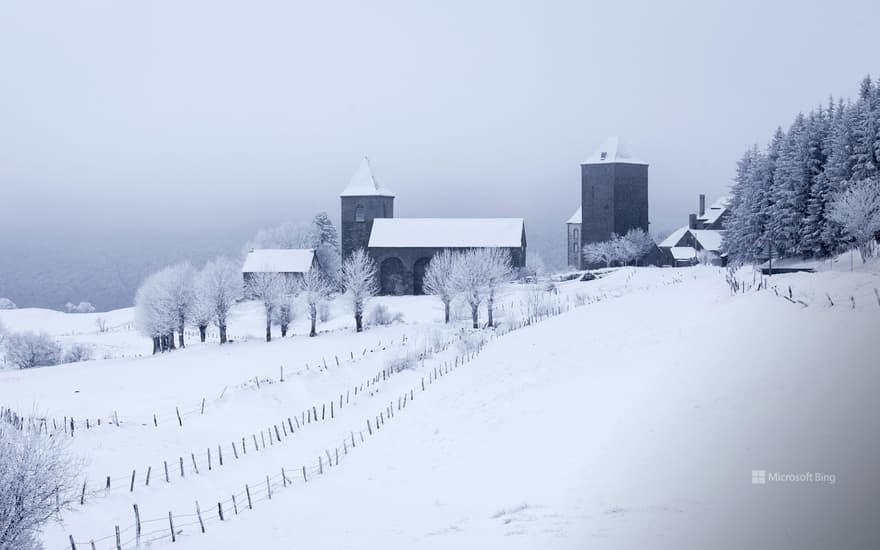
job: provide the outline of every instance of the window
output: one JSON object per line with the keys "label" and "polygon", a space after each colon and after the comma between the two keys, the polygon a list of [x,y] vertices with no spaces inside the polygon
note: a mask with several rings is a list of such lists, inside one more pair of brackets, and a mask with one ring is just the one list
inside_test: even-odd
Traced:
{"label": "window", "polygon": [[364,206],[362,204],[358,204],[356,207],[355,216],[355,221],[358,222],[364,222],[365,220]]}
{"label": "window", "polygon": [[600,153],[600,160],[605,161],[607,157],[607,152],[604,151]]}

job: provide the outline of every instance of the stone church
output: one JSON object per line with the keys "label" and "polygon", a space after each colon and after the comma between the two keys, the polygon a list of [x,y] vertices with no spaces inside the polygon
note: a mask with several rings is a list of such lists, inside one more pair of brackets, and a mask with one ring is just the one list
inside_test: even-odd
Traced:
{"label": "stone church", "polygon": [[378,266],[380,292],[384,295],[424,294],[423,280],[426,267],[435,253],[444,249],[461,250],[473,248],[504,248],[509,250],[513,266],[518,269],[525,266],[526,240],[523,218],[394,218],[394,194],[375,178],[368,158],[364,158],[359,168],[341,194],[341,248],[343,260],[360,247],[366,249]]}
{"label": "stone church", "polygon": [[567,222],[568,264],[577,269],[586,269],[581,250],[585,244],[608,240],[613,232],[621,236],[634,227],[648,232],[648,163],[631,157],[619,138],[613,137],[605,141],[594,154],[581,164],[581,202],[579,207]]}

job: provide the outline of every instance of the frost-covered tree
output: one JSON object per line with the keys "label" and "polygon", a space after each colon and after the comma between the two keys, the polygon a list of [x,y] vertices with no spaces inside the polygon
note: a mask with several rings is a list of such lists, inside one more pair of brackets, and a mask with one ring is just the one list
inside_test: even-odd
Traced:
{"label": "frost-covered tree", "polygon": [[656,245],[652,237],[647,232],[640,228],[631,228],[622,238],[625,244],[626,257],[626,263],[633,262],[639,262],[653,251]]}
{"label": "frost-covered tree", "polygon": [[29,430],[17,430],[8,423],[0,422],[0,548],[11,550],[40,550],[39,534],[44,525],[51,520],[60,518],[62,512],[69,508],[75,497],[74,481],[82,465],[69,452],[66,438],[48,437]]}
{"label": "frost-covered tree", "polygon": [[67,302],[65,306],[68,313],[91,313],[95,311],[94,306],[89,302],[79,302],[77,305],[71,302]]}
{"label": "frost-covered tree", "polygon": [[509,250],[501,248],[485,248],[476,250],[480,258],[480,262],[484,265],[487,291],[486,289],[488,327],[494,327],[494,308],[495,298],[500,286],[513,280],[515,274],[512,264]]}
{"label": "frost-covered tree", "polygon": [[285,279],[283,275],[275,272],[255,272],[249,274],[246,286],[246,290],[248,295],[258,300],[262,303],[264,310],[266,322],[266,341],[271,342],[271,328],[273,319],[276,313],[276,310],[285,292]]}
{"label": "frost-covered tree", "polygon": [[201,342],[204,343],[206,340],[207,327],[214,322],[215,308],[207,290],[207,286],[206,271],[203,269],[194,274],[193,285],[193,299],[189,313],[189,319],[192,325],[198,328]]}
{"label": "frost-covered tree", "polygon": [[426,294],[435,295],[440,299],[444,306],[444,322],[449,324],[451,304],[457,292],[456,284],[454,278],[454,271],[457,258],[457,253],[444,249],[434,255],[431,259],[425,271],[423,282],[423,288]]}
{"label": "frost-covered tree", "polygon": [[863,262],[867,261],[872,249],[871,244],[880,230],[880,181],[869,179],[850,184],[848,188],[834,195],[828,209],[828,217],[840,225],[846,234],[854,241],[858,248]]}
{"label": "frost-covered tree", "polygon": [[167,283],[174,315],[177,322],[175,327],[178,333],[179,348],[185,348],[185,342],[184,331],[196,302],[195,287],[195,271],[188,262],[182,262],[166,268]]}
{"label": "frost-covered tree", "polygon": [[91,360],[93,356],[93,350],[91,346],[81,343],[74,343],[65,350],[62,359],[61,363],[72,363]]}
{"label": "frost-covered tree", "polygon": [[318,308],[319,303],[320,303],[328,298],[332,290],[331,284],[320,270],[314,268],[303,274],[299,281],[300,296],[306,306],[311,324],[309,337],[313,337],[317,335],[316,327]]}
{"label": "frost-covered tree", "polygon": [[165,274],[158,272],[148,276],[138,289],[135,298],[135,325],[139,332],[151,339],[153,346],[153,354],[168,350],[169,333],[173,332],[175,324],[173,313],[172,302]]}
{"label": "frost-covered tree", "polygon": [[7,362],[21,369],[57,365],[62,362],[62,347],[48,335],[43,333],[23,332],[7,334],[4,341],[5,357]]}
{"label": "frost-covered tree", "polygon": [[299,291],[299,285],[296,280],[284,279],[283,291],[278,301],[278,304],[275,310],[275,319],[280,328],[282,337],[286,337],[288,332],[289,326],[293,322],[295,314],[295,304]]}
{"label": "frost-covered tree", "polygon": [[610,267],[612,262],[617,259],[618,250],[613,241],[616,236],[612,236],[611,240],[585,244],[582,250],[584,261],[590,265],[603,264],[607,267]]}
{"label": "frost-covered tree", "polygon": [[199,300],[205,300],[213,312],[213,321],[219,330],[221,344],[227,343],[227,325],[229,313],[234,305],[242,296],[243,284],[240,265],[229,258],[220,257],[208,263],[202,270]]}
{"label": "frost-covered tree", "polygon": [[16,309],[16,305],[13,301],[9,299],[4,297],[0,297],[0,310],[11,310]]}
{"label": "frost-covered tree", "polygon": [[313,236],[315,246],[328,246],[338,250],[339,247],[339,239],[337,230],[326,212],[320,212],[313,218]]}
{"label": "frost-covered tree", "polygon": [[455,253],[453,272],[454,286],[471,309],[473,328],[479,328],[479,308],[486,296],[488,280],[482,255],[478,248]]}
{"label": "frost-covered tree", "polygon": [[181,334],[181,346],[183,343],[182,334],[188,310],[194,299],[192,287],[192,272],[187,263],[176,266],[169,266],[149,276],[137,291],[135,298],[135,324],[139,331],[153,341],[153,354],[175,349],[174,332],[178,330]]}
{"label": "frost-covered tree", "polygon": [[363,316],[367,301],[378,293],[377,274],[377,268],[373,259],[368,255],[364,249],[360,248],[353,252],[344,262],[342,268],[342,284],[347,297],[351,302],[355,319],[356,332],[361,332]]}
{"label": "frost-covered tree", "polygon": [[246,250],[257,249],[293,249],[314,248],[315,238],[315,232],[313,224],[302,222],[285,222],[277,226],[259,230],[251,241],[247,243]]}

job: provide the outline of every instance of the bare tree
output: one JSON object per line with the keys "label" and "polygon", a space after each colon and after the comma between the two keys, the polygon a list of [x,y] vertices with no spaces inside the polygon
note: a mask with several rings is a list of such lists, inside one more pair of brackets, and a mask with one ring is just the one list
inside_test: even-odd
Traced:
{"label": "bare tree", "polygon": [[318,303],[328,298],[332,287],[323,274],[317,269],[314,268],[303,274],[299,282],[300,288],[300,294],[307,307],[311,325],[309,337],[313,337],[317,335],[316,328]]}
{"label": "bare tree", "polygon": [[342,271],[342,283],[348,298],[352,304],[355,320],[356,332],[362,332],[363,316],[367,301],[378,293],[377,276],[377,270],[376,265],[372,258],[362,248],[353,252],[343,264]]}
{"label": "bare tree", "polygon": [[449,324],[450,316],[451,303],[456,294],[456,288],[453,275],[456,259],[456,254],[448,249],[444,249],[433,256],[425,272],[423,284],[424,291],[428,294],[437,296],[442,302],[444,306],[444,322]]}
{"label": "bare tree", "polygon": [[880,183],[873,179],[865,179],[851,184],[846,190],[834,194],[827,211],[827,217],[842,227],[846,234],[850,236],[858,247],[862,261],[866,262],[871,253],[871,244],[880,230]]}
{"label": "bare tree", "polygon": [[276,307],[277,307],[285,291],[284,276],[276,272],[256,272],[248,274],[247,286],[247,291],[248,295],[261,301],[264,307],[266,323],[266,341],[271,342],[271,326]]}
{"label": "bare tree", "polygon": [[37,536],[46,522],[60,517],[61,512],[71,505],[75,494],[72,483],[81,465],[70,455],[64,438],[46,436],[27,430],[17,430],[7,422],[0,422],[0,548],[14,550],[36,550],[42,547]]}
{"label": "bare tree", "polygon": [[488,280],[481,252],[477,249],[471,249],[466,251],[456,253],[453,272],[454,286],[463,297],[471,309],[473,328],[479,328],[479,306],[485,298]]}
{"label": "bare tree", "polygon": [[219,330],[221,344],[227,343],[227,324],[229,312],[235,304],[242,296],[243,285],[240,265],[226,257],[220,257],[206,264],[203,270],[202,281],[200,288],[202,295],[199,299],[204,300],[209,304],[213,312],[213,320]]}
{"label": "bare tree", "polygon": [[508,249],[498,248],[485,248],[478,250],[485,272],[487,291],[487,308],[488,326],[493,328],[494,324],[493,311],[496,292],[501,285],[511,281],[514,277],[514,271],[512,265],[510,253]]}

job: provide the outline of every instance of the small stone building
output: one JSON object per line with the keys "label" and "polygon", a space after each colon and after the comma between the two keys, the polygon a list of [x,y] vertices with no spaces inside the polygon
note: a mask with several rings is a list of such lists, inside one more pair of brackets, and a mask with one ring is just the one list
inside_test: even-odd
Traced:
{"label": "small stone building", "polygon": [[526,239],[523,218],[394,218],[394,194],[374,178],[369,159],[365,158],[349,184],[341,194],[341,244],[343,260],[360,247],[366,249],[378,266],[380,292],[384,295],[424,294],[423,283],[425,270],[433,255],[444,249],[463,250],[474,248],[504,248],[509,250],[513,267],[518,268],[525,267]]}

